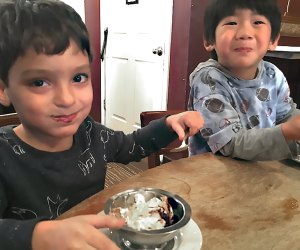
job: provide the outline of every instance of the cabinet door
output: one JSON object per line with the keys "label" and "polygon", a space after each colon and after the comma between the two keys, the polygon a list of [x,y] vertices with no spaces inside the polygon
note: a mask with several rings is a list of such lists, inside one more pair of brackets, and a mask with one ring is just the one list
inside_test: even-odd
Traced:
{"label": "cabinet door", "polygon": [[279,4],[282,11],[283,16],[283,20],[287,22],[298,23],[300,23],[300,11],[299,13],[300,5],[300,1],[298,0],[279,0]]}
{"label": "cabinet door", "polygon": [[282,13],[282,21],[281,34],[281,38],[279,42],[280,45],[291,46],[299,46],[300,42],[300,11],[299,13],[300,5],[300,1],[298,0],[278,0],[278,3]]}

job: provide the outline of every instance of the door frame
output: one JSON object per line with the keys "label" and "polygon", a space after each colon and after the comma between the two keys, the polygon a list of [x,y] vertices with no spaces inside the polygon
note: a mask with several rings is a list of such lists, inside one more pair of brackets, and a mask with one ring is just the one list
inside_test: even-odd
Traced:
{"label": "door frame", "polygon": [[[162,109],[167,109],[169,77],[170,57],[171,46],[172,18],[173,4],[174,0],[167,1],[172,5],[168,11],[168,16],[166,16],[167,12],[165,10],[164,18],[167,18],[169,22],[165,27],[167,27],[169,34],[165,35],[166,39],[163,50],[164,50],[163,58],[163,69],[162,84],[163,82],[162,89],[162,94],[163,98],[160,100]],[[106,102],[104,105],[104,100],[107,101],[106,94],[106,89],[107,85],[106,80],[106,57],[105,55],[104,60],[101,64],[101,101],[102,106],[101,109],[101,123],[105,125],[107,124],[106,118],[107,116],[105,108]],[[100,37],[102,34],[101,41],[101,46],[103,45],[104,35],[104,31],[106,27],[103,21],[100,25]],[[110,43],[111,33],[108,26],[108,43]],[[100,18],[101,16],[101,9],[102,5],[100,0]]]}
{"label": "door frame", "polygon": [[91,110],[90,114],[95,121],[101,122],[101,79],[100,56],[100,0],[84,0],[85,12],[85,21],[87,28],[89,32],[90,40],[92,48],[93,56],[93,60],[91,64],[91,77],[93,88],[93,101]]}

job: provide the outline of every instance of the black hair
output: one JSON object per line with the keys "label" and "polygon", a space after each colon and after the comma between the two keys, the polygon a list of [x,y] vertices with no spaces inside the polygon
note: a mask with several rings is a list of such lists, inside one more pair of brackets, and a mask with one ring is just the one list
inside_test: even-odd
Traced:
{"label": "black hair", "polygon": [[0,5],[0,79],[8,86],[8,72],[19,56],[23,56],[29,48],[33,48],[39,55],[41,53],[49,55],[59,54],[65,51],[69,47],[71,39],[79,48],[88,55],[90,62],[92,61],[92,52],[87,29],[79,14],[73,8],[61,1],[57,0],[1,0]]}
{"label": "black hair", "polygon": [[271,24],[271,39],[274,43],[280,32],[281,26],[281,14],[280,10],[278,6],[277,0],[210,0],[204,14],[204,39],[210,44],[215,43],[215,34],[216,28],[222,19],[226,18],[225,17],[233,15],[237,9],[249,9],[256,12],[257,14],[265,16]]}

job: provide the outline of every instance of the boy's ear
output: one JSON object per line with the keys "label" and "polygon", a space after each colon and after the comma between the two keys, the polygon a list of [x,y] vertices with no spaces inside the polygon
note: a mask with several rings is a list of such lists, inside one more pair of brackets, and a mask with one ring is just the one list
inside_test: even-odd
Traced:
{"label": "boy's ear", "polygon": [[267,48],[271,51],[274,51],[276,48],[278,44],[280,37],[280,35],[278,35],[274,41],[270,41],[269,48]]}
{"label": "boy's ear", "polygon": [[215,46],[211,44],[206,40],[205,39],[203,43],[205,48],[208,52],[209,52],[213,51]]}
{"label": "boy's ear", "polygon": [[0,78],[0,102],[2,105],[7,107],[10,106],[11,102],[7,94],[7,88],[3,81]]}

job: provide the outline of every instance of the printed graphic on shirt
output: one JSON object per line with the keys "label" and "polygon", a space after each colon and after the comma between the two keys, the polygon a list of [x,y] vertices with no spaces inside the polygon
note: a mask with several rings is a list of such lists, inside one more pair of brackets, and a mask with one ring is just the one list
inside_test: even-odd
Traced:
{"label": "printed graphic on shirt", "polygon": [[102,141],[104,145],[104,149],[105,149],[106,143],[109,141],[110,137],[110,136],[114,135],[114,132],[112,131],[105,130],[101,130],[100,135],[101,141]]}
{"label": "printed graphic on shirt", "polygon": [[208,140],[209,136],[213,135],[213,132],[211,128],[205,128],[201,129],[201,135],[202,135],[204,139]]}
{"label": "printed graphic on shirt", "polygon": [[129,154],[133,154],[134,153],[135,145],[135,141],[132,146],[132,148],[133,149],[129,150]]}
{"label": "printed graphic on shirt", "polygon": [[67,199],[61,199],[59,194],[57,194],[56,200],[52,200],[48,195],[47,198],[48,206],[50,214],[50,219],[53,219],[61,215],[62,214],[61,212],[63,205],[69,200]]}
{"label": "printed graphic on shirt", "polygon": [[266,116],[268,117],[271,116],[271,115],[273,112],[272,108],[269,107],[266,112]]}
{"label": "printed graphic on shirt", "polygon": [[250,103],[251,104],[249,101],[245,100],[243,100],[240,105],[240,111],[242,114],[246,114],[250,107]]}
{"label": "printed graphic on shirt", "polygon": [[211,99],[207,99],[204,104],[207,109],[211,112],[216,113],[220,113],[224,111],[225,110],[225,106],[223,102],[220,100],[216,98],[209,98]]}
{"label": "printed graphic on shirt", "polygon": [[26,209],[16,207],[12,207],[11,210],[12,213],[17,215],[19,218],[20,219],[24,220],[25,219],[33,219],[38,217],[36,213],[33,211]]}
{"label": "printed graphic on shirt", "polygon": [[255,116],[251,116],[249,119],[249,123],[247,125],[247,129],[250,129],[255,127],[259,125],[260,123],[260,119],[258,115],[253,115]]}
{"label": "printed graphic on shirt", "polygon": [[[47,198],[46,197],[48,209],[50,213],[49,219],[53,219],[61,215],[63,206],[65,204],[68,202],[68,199],[61,199],[59,194],[58,193],[55,199],[51,199],[48,195]],[[38,217],[38,214],[35,212],[31,210],[23,208],[16,207],[12,207],[11,209],[11,213],[17,215],[18,218],[22,220],[29,219],[33,219]]]}
{"label": "printed graphic on shirt", "polygon": [[85,176],[90,173],[90,169],[93,167],[95,163],[95,159],[92,154],[89,150],[90,149],[86,149],[81,155],[80,160],[78,163],[78,167],[80,168],[84,175]]}
{"label": "printed graphic on shirt", "polygon": [[15,154],[19,155],[27,153],[25,151],[20,145],[15,143],[14,140],[11,139],[7,137],[7,135],[4,131],[3,133],[3,139],[5,139],[9,145],[10,145],[13,150]]}
{"label": "printed graphic on shirt", "polygon": [[205,75],[201,75],[201,81],[210,88],[211,92],[215,92],[214,91],[216,87],[216,83],[215,82],[210,75],[206,74]]}
{"label": "printed graphic on shirt", "polygon": [[90,134],[92,129],[92,124],[89,120],[87,123],[89,124],[86,126],[86,134],[88,142],[89,143],[87,143],[89,147],[91,144],[91,138]]}
{"label": "printed graphic on shirt", "polygon": [[266,70],[266,74],[270,79],[274,79],[275,77],[275,70],[273,68],[269,67],[267,67]]}
{"label": "printed graphic on shirt", "polygon": [[256,96],[259,100],[263,102],[267,102],[270,101],[269,90],[265,88],[258,88],[256,91]]}
{"label": "printed graphic on shirt", "polygon": [[85,176],[88,174],[90,174],[90,169],[95,165],[95,161],[96,162],[94,157],[90,151],[89,148],[91,144],[91,133],[93,126],[91,122],[90,121],[86,122],[88,123],[86,127],[86,128],[87,148],[81,153],[80,158],[80,159],[77,165],[83,173],[84,177]]}
{"label": "printed graphic on shirt", "polygon": [[[114,132],[112,131],[105,130],[101,130],[100,133],[100,139],[103,143],[104,147],[104,152],[105,152],[106,144],[109,140],[111,135],[112,137],[114,134]],[[107,157],[105,153],[104,153],[103,158],[106,163],[107,161]]]}

